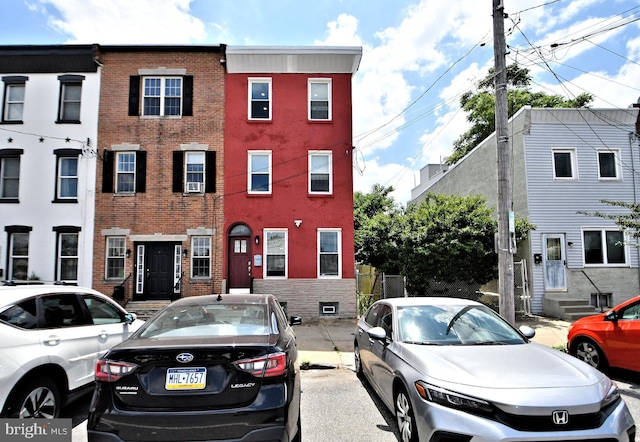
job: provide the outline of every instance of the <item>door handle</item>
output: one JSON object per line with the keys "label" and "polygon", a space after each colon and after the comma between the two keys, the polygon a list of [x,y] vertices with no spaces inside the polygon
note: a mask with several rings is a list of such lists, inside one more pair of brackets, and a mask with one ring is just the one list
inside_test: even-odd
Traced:
{"label": "door handle", "polygon": [[103,330],[99,334],[99,338],[102,339],[106,339],[108,336],[109,335],[108,332]]}
{"label": "door handle", "polygon": [[42,341],[47,345],[53,345],[51,346],[57,345],[60,343],[60,339],[59,337],[55,335],[52,335]]}

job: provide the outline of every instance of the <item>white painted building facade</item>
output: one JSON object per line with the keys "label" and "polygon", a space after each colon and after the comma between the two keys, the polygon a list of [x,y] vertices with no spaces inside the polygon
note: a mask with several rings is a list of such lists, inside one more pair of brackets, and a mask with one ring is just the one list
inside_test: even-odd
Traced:
{"label": "white painted building facade", "polygon": [[91,287],[92,282],[95,174],[98,158],[97,133],[100,79],[100,67],[96,57],[96,47],[89,45],[65,45],[61,46],[5,46],[0,49],[0,91],[3,99],[0,125],[0,282],[52,281]]}

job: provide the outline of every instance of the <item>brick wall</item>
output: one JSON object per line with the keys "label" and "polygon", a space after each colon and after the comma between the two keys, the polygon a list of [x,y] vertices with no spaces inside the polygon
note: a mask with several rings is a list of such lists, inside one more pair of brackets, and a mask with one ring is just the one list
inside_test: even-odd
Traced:
{"label": "brick wall", "polygon": [[[189,231],[199,230],[211,232],[211,279],[195,280],[190,277],[189,257],[182,258],[183,281],[182,296],[189,296],[221,292],[222,265],[224,241],[223,223],[224,179],[223,173],[224,153],[223,145],[224,113],[224,72],[217,48],[161,48],[153,47],[146,51],[142,48],[104,47],[100,58],[103,65],[101,85],[98,137],[99,160],[97,168],[93,287],[109,295],[121,281],[105,280],[106,237],[103,232],[110,229],[122,229],[127,233],[126,247],[131,250],[131,257],[126,259],[125,276],[132,275],[125,284],[127,300],[132,296],[135,278],[135,256],[134,239],[141,241],[153,240],[177,242],[185,249],[191,250]],[[171,117],[144,117],[128,115],[130,76],[138,76],[140,71],[160,68],[184,70],[186,75],[193,76],[193,116]],[[146,192],[133,195],[119,195],[112,192],[102,193],[104,151],[126,143],[136,145],[147,154],[146,181]],[[172,154],[181,149],[181,145],[192,143],[208,146],[207,150],[216,152],[216,193],[188,194],[172,191]]]}

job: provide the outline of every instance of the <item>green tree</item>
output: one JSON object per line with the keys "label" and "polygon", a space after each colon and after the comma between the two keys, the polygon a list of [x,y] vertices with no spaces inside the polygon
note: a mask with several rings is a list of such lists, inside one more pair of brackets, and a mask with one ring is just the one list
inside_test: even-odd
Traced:
{"label": "green tree", "polygon": [[402,258],[402,274],[407,277],[407,292],[418,295],[429,293],[429,286],[432,281],[474,281],[481,284],[497,277],[497,256],[494,250],[494,233],[498,225],[493,217],[493,209],[488,207],[484,198],[479,196],[469,197],[429,194],[421,204],[410,205],[407,209],[400,254]]}
{"label": "green tree", "polygon": [[357,262],[371,265],[382,271],[391,272],[398,272],[400,267],[389,259],[393,254],[393,250],[397,248],[399,224],[403,215],[402,209],[389,194],[395,189],[391,187],[385,187],[375,183],[370,193],[355,192],[354,199],[355,258]]}
{"label": "green tree", "polygon": [[[471,128],[454,141],[453,152],[445,161],[450,165],[458,161],[495,131],[495,101],[494,70],[490,69],[488,75],[478,82],[476,91],[469,91],[462,95],[460,102],[461,107],[467,114],[467,119],[471,124]],[[530,87],[532,80],[528,69],[514,64],[507,67],[508,107],[508,117],[512,116],[521,108],[527,104],[533,107],[572,108],[586,107],[594,99],[590,93],[583,93],[572,99],[567,99],[559,95],[550,95],[543,92],[531,92]]]}
{"label": "green tree", "polygon": [[[579,211],[578,213],[590,216],[598,217],[614,221],[619,227],[636,239],[640,238],[640,204],[636,203],[629,203],[621,201],[605,200],[600,200],[601,203],[620,208],[627,209],[628,213],[609,213],[600,211],[588,212]],[[636,247],[639,247],[638,242],[630,244]]]}

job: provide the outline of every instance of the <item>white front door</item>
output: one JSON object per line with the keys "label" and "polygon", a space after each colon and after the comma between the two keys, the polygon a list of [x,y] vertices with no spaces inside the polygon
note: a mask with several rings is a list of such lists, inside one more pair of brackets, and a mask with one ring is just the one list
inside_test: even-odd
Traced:
{"label": "white front door", "polygon": [[548,234],[543,236],[543,262],[545,285],[545,291],[563,291],[567,289],[566,276],[565,238],[565,234]]}

